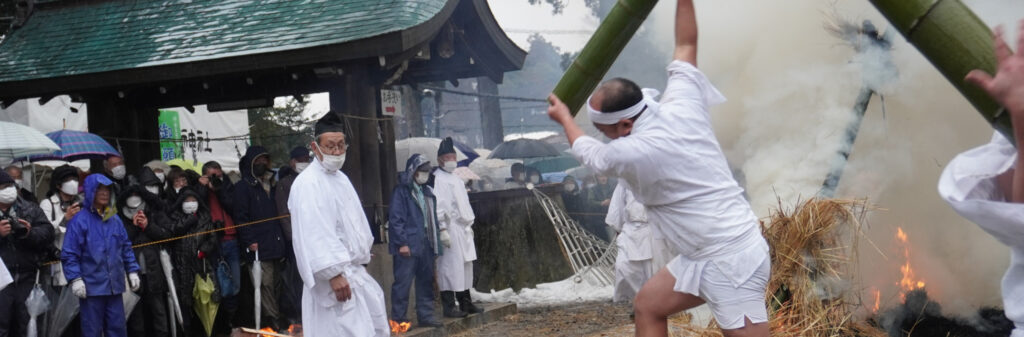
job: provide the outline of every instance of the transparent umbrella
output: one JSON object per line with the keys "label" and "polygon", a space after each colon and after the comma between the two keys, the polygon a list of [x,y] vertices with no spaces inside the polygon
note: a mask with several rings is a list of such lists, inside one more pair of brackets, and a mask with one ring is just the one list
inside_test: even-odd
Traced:
{"label": "transparent umbrella", "polygon": [[260,263],[258,251],[255,251],[255,259],[251,271],[255,290],[254,292],[255,314],[255,325],[257,329],[261,327],[261,301],[262,303],[261,293],[262,273],[263,275],[262,267]]}
{"label": "transparent umbrella", "polygon": [[38,316],[46,312],[50,306],[50,301],[39,283],[39,273],[37,270],[36,280],[35,284],[26,301],[27,310],[30,317],[27,328],[27,337],[37,337],[39,331],[37,322]]}

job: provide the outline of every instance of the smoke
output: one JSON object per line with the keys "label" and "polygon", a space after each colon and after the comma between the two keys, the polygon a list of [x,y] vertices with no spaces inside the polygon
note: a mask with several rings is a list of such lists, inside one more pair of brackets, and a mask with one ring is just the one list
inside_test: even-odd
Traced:
{"label": "smoke", "polygon": [[[885,97],[885,116],[878,95],[872,99],[839,186],[836,197],[867,198],[879,208],[870,215],[867,237],[873,244],[860,244],[860,275],[865,294],[872,289],[882,290],[883,307],[899,302],[897,283],[901,276],[898,266],[904,262],[894,235],[899,225],[907,232],[911,246],[911,263],[918,277],[927,282],[928,293],[952,313],[971,313],[986,305],[1001,305],[999,281],[1008,264],[1008,250],[973,224],[956,215],[935,191],[941,170],[956,154],[987,142],[993,130],[921,54],[894,31],[891,63],[898,71],[898,77],[884,80],[874,75],[891,75],[891,71],[864,72],[886,61],[876,53],[856,54],[852,48],[822,28],[834,13],[859,25],[862,19],[871,20],[880,31],[889,30],[889,23],[866,1],[791,0],[783,4],[768,1],[718,2],[698,0],[696,5],[700,30],[698,65],[731,101],[712,109],[716,133],[732,165],[742,170],[754,212],[763,217],[780,199],[787,205],[816,195],[842,143],[843,131],[853,117],[851,110],[862,83],[884,82],[889,84],[878,89]],[[986,23],[1017,27],[1012,23],[1024,17],[1024,3],[1011,0],[965,0]],[[674,1],[661,1],[644,26],[656,46],[665,46],[659,53],[671,54]],[[639,84],[654,85],[657,79],[635,78]],[[630,62],[628,50],[618,62]]]}

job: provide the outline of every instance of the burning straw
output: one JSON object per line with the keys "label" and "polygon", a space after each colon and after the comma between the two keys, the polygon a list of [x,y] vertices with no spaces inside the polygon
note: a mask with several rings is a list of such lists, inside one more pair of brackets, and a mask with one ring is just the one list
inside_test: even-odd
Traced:
{"label": "burning straw", "polygon": [[[866,215],[867,205],[865,200],[810,199],[787,212],[782,206],[771,214],[768,225],[761,228],[771,248],[772,273],[766,295],[770,318],[771,336],[887,336],[880,330],[856,319],[853,313],[862,305],[852,281],[856,258],[857,242],[862,234],[861,224]],[[716,322],[712,321],[707,327],[694,327],[688,324],[682,325],[683,335],[709,337],[722,335]],[[687,322],[687,316],[678,319]]]}

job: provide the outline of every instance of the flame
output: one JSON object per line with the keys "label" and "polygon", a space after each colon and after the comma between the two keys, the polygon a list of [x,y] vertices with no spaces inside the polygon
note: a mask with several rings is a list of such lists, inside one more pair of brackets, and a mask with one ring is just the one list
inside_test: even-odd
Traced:
{"label": "flame", "polygon": [[296,336],[302,336],[302,325],[300,324],[291,324],[288,328],[287,332],[288,331],[289,335]]}
{"label": "flame", "polygon": [[901,301],[905,301],[905,294],[910,291],[924,288],[926,284],[923,280],[916,278],[914,270],[910,263],[910,247],[907,234],[898,226],[896,237],[900,242],[903,248],[904,257],[905,263],[899,267],[900,269],[902,277],[898,284],[901,290]]}
{"label": "flame", "polygon": [[[267,332],[276,334],[277,332],[270,327],[268,326],[269,327],[265,327],[259,330],[261,332]],[[271,337],[273,336],[269,335],[262,334],[259,336],[266,337]]]}
{"label": "flame", "polygon": [[393,320],[389,320],[390,327],[392,332],[398,334],[404,333],[408,331],[412,323],[408,322],[404,322],[400,323]]}
{"label": "flame", "polygon": [[876,313],[879,311],[881,303],[881,297],[880,290],[876,289],[873,290],[874,300],[874,304],[872,312]]}

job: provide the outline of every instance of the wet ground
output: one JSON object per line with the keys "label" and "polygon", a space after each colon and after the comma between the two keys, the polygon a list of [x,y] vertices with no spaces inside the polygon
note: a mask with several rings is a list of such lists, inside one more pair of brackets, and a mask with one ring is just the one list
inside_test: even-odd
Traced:
{"label": "wet ground", "polygon": [[629,316],[631,308],[630,304],[616,304],[609,302],[587,302],[567,305],[531,308],[520,308],[518,314],[505,317],[500,321],[487,324],[482,327],[474,329],[455,335],[461,337],[479,336],[486,337],[510,336],[514,337],[551,336],[618,336],[618,333],[608,334],[609,330],[617,330],[630,325],[628,335],[632,335],[632,320]]}

